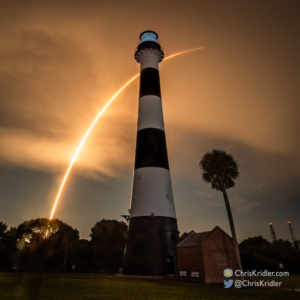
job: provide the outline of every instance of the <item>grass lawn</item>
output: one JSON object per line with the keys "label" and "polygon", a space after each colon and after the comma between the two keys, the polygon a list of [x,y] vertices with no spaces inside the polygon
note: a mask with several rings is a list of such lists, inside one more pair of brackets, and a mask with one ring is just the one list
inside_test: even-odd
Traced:
{"label": "grass lawn", "polygon": [[[202,284],[182,282],[172,279],[161,279],[151,280],[126,278],[96,274],[56,274],[15,273],[0,273],[0,300],[14,299],[23,300],[47,299],[56,300],[74,299],[78,300],[97,299],[177,299],[181,300],[188,299],[249,299],[253,300],[265,299],[300,299],[300,293],[283,289],[300,287],[300,275],[295,275],[284,278],[271,278],[269,280],[283,281],[282,288],[270,288],[252,287],[239,289],[232,287],[228,289],[224,289],[223,284]],[[261,279],[268,280],[269,278],[263,278]]]}

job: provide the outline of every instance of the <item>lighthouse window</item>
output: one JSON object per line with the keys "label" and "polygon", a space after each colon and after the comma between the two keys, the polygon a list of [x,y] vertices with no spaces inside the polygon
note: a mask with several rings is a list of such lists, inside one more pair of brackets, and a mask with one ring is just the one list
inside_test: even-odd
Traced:
{"label": "lighthouse window", "polygon": [[142,34],[141,37],[141,42],[149,41],[153,41],[156,42],[157,40],[157,35],[155,33],[151,32],[146,32]]}

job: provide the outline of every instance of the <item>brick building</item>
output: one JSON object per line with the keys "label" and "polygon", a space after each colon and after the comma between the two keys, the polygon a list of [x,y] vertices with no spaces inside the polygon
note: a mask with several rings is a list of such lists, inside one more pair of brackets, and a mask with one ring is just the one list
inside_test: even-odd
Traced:
{"label": "brick building", "polygon": [[197,233],[192,231],[183,238],[177,245],[178,265],[179,274],[182,279],[187,279],[197,281],[204,283],[210,283],[223,282],[224,278],[223,272],[225,268],[237,269],[237,264],[235,256],[233,239],[218,226],[217,226],[212,230],[207,232]]}

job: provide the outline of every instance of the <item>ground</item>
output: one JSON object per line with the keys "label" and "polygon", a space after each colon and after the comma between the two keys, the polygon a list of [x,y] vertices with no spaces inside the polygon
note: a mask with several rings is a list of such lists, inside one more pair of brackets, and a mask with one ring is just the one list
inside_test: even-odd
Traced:
{"label": "ground", "polygon": [[261,299],[265,300],[270,299],[300,299],[300,293],[293,291],[296,288],[300,288],[300,275],[295,275],[285,278],[276,278],[275,281],[283,281],[282,288],[243,288],[239,289],[232,287],[225,290],[223,284],[203,284],[183,282],[173,279],[160,279],[150,280],[118,277],[112,275],[90,274],[44,273],[40,274],[36,273],[0,273],[0,300],[12,300],[16,299],[20,300],[51,299],[63,300],[68,299],[84,300],[93,299],[174,299],[182,300],[187,299],[225,299]]}

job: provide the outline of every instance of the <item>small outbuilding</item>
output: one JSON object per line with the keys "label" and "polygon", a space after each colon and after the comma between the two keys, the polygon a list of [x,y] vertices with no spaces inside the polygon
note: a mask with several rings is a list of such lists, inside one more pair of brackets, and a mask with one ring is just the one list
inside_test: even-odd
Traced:
{"label": "small outbuilding", "polygon": [[235,255],[233,238],[223,231],[220,227],[216,226],[213,230],[207,232],[197,233],[192,231],[188,234],[178,243],[177,247],[178,265],[179,275],[181,279],[197,281],[203,283],[214,283],[223,282],[225,278],[223,272],[226,268],[237,269],[237,261]]}

